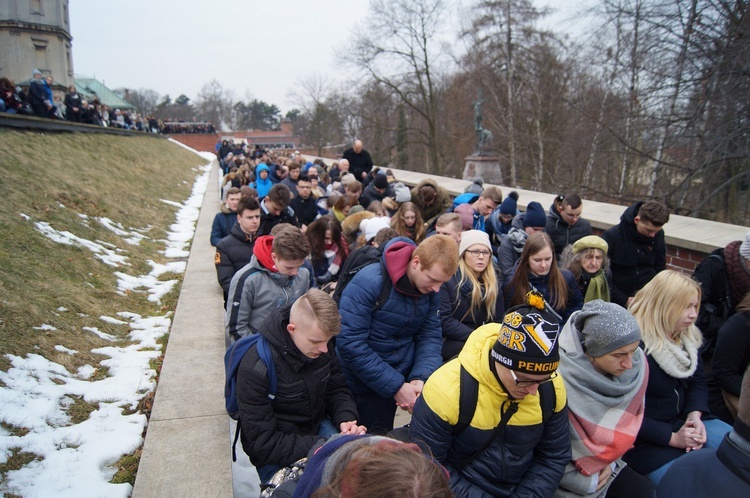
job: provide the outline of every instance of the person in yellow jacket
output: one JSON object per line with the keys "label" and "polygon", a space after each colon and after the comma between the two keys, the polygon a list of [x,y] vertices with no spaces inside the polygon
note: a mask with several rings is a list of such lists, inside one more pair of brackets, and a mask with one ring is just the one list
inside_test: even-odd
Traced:
{"label": "person in yellow jacket", "polygon": [[[468,339],[459,356],[436,371],[429,379],[415,405],[410,431],[412,440],[426,444],[434,456],[450,473],[450,485],[457,497],[551,497],[559,484],[566,465],[571,459],[565,386],[556,371],[559,364],[558,343],[559,323],[553,312],[540,296],[530,294],[528,301],[536,305],[525,304],[508,309],[501,323],[490,323],[477,328]],[[477,388],[473,415],[468,425],[462,426],[460,420],[467,403],[461,397],[470,396],[470,383],[460,370],[467,372]]]}

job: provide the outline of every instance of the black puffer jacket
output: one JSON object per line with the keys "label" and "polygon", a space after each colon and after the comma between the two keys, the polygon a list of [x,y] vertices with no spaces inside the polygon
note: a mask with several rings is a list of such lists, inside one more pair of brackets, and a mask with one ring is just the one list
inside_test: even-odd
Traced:
{"label": "black puffer jacket", "polygon": [[653,238],[642,235],[637,231],[634,220],[643,202],[637,202],[625,210],[621,218],[621,222],[603,233],[602,237],[609,244],[608,254],[612,274],[611,301],[626,307],[627,300],[645,285],[659,272],[666,268],[666,248],[664,231],[660,230]]}
{"label": "black puffer jacket", "polygon": [[249,263],[252,258],[253,252],[253,245],[256,237],[248,235],[243,232],[239,223],[235,223],[231,230],[229,235],[221,239],[216,247],[215,264],[219,283],[223,289],[225,302],[228,293],[231,280],[235,273]]}
{"label": "black puffer jacket", "polygon": [[552,239],[558,259],[566,246],[572,244],[578,240],[593,233],[591,226],[588,220],[581,218],[572,226],[567,223],[563,220],[553,204],[549,209],[547,216],[545,231]]}
{"label": "black puffer jacket", "polygon": [[328,352],[315,359],[306,358],[295,346],[287,330],[291,306],[287,305],[272,313],[260,328],[260,332],[270,343],[277,379],[277,392],[273,401],[267,398],[269,386],[266,367],[254,346],[249,349],[242,360],[237,374],[237,394],[240,414],[241,438],[244,451],[256,467],[268,464],[287,466],[306,455],[312,446],[318,442],[321,421],[328,416],[337,428],[341,422],[358,420],[358,416],[354,400],[347,386],[331,341],[328,346]]}

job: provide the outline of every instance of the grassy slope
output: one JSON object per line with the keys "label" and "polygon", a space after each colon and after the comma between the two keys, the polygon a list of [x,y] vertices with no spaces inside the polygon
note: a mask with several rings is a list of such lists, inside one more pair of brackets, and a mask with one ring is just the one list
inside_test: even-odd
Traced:
{"label": "grassy slope", "polygon": [[[117,311],[131,311],[145,316],[164,313],[175,308],[178,290],[174,290],[157,305],[148,301],[145,294],[133,293],[123,296],[116,293],[115,270],[134,275],[146,275],[151,269],[146,260],[164,263],[163,240],[178,208],[162,203],[160,199],[182,202],[189,196],[198,166],[205,164],[205,160],[176,145],[162,139],[76,134],[43,134],[0,130],[0,354],[0,368],[7,370],[9,363],[4,354],[24,355],[33,351],[65,366],[72,372],[86,363],[96,366],[102,358],[90,353],[90,349],[112,344],[81,328],[87,326],[121,337],[127,334],[127,327],[110,325],[97,318],[102,315],[116,317]],[[113,244],[124,251],[130,265],[115,269],[94,258],[89,250],[52,242],[34,228],[35,221],[46,221],[59,231],[67,230],[82,238]],[[93,217],[106,217],[128,230],[152,227],[145,233],[149,238],[137,246],[129,244],[96,221]],[[54,350],[56,343],[80,352],[73,356]],[[53,325],[58,331],[33,330],[43,324]],[[182,277],[168,274],[160,278],[167,280]],[[91,217],[85,223],[78,213]],[[57,312],[62,305],[70,311]],[[21,213],[31,217],[30,221],[23,218]]]}

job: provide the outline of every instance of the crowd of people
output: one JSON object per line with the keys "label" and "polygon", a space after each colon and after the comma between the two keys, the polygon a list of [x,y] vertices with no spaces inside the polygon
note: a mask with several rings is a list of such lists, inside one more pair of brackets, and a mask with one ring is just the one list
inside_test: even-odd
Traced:
{"label": "crowd of people", "polygon": [[[259,337],[241,359],[236,377],[239,441],[258,472],[266,496],[497,496],[620,497],[747,495],[750,490],[750,400],[750,372],[750,234],[707,257],[692,277],[666,268],[665,228],[670,211],[658,201],[637,202],[625,209],[619,224],[597,236],[582,215],[585,203],[575,191],[557,197],[547,211],[536,201],[519,210],[519,194],[477,182],[456,199],[430,178],[408,189],[390,170],[376,167],[359,139],[330,166],[324,160],[306,161],[297,151],[277,152],[223,140],[215,146],[222,169],[222,211],[215,217],[212,235],[218,280],[225,295],[225,338],[229,354],[250,338]],[[412,414],[410,427],[393,427],[397,409]],[[724,476],[718,483],[708,473]]]}
{"label": "crowd of people", "polygon": [[44,77],[41,71],[34,69],[27,91],[7,77],[0,77],[0,112],[32,116],[49,119],[62,120],[79,123],[153,133],[175,134],[180,133],[216,133],[213,124],[208,122],[195,122],[163,121],[153,116],[144,116],[128,109],[110,108],[94,96],[90,97],[79,92],[74,85],[70,85],[64,95],[52,91],[55,86],[54,76],[49,75]]}

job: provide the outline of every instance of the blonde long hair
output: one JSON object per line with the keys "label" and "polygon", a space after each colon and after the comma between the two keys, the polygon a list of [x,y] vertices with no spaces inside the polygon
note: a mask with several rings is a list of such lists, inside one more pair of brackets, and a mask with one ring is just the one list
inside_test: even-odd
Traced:
{"label": "blonde long hair", "polygon": [[659,273],[645,286],[637,292],[629,308],[639,324],[646,352],[660,351],[668,341],[675,340],[682,345],[687,345],[699,348],[703,339],[700,331],[693,323],[685,332],[675,335],[674,325],[693,297],[697,296],[698,303],[701,299],[701,290],[699,284],[686,275],[673,270],[664,270]]}
{"label": "blonde long hair", "polygon": [[[460,299],[461,291],[462,286],[468,281],[472,287],[470,312],[473,319],[477,311],[483,303],[486,311],[488,321],[492,321],[496,310],[496,303],[498,292],[498,284],[493,263],[490,258],[489,263],[479,276],[465,262],[466,250],[463,255],[459,260],[458,266],[461,277],[458,283],[457,290],[457,300]],[[484,288],[484,296],[482,290],[482,285]]]}

